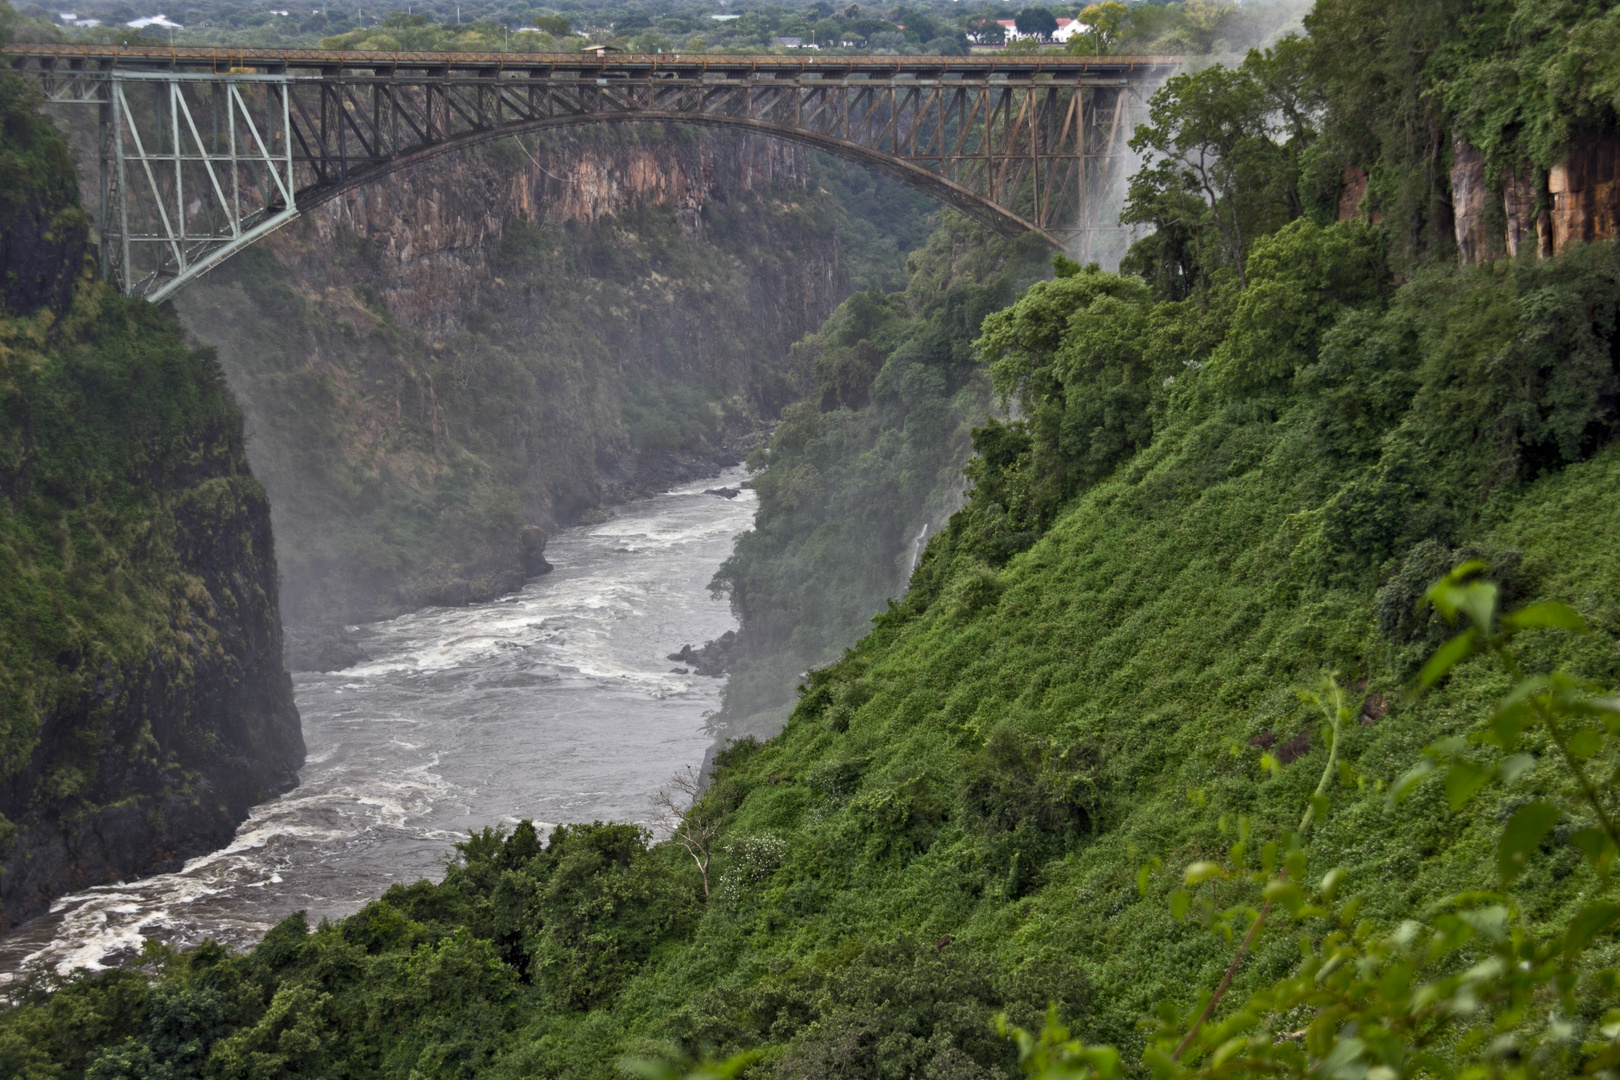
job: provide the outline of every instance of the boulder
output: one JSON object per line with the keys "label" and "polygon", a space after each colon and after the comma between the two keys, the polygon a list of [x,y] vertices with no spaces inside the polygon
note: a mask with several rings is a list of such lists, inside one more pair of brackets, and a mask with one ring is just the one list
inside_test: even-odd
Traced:
{"label": "boulder", "polygon": [[547,538],[543,531],[537,526],[527,526],[519,533],[519,558],[525,574],[531,577],[540,576],[552,571],[554,567],[545,559],[544,555]]}

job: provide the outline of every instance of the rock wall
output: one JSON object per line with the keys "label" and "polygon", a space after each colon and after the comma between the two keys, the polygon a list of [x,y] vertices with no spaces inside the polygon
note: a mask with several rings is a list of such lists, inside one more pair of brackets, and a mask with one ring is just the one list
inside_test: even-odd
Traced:
{"label": "rock wall", "polygon": [[1620,133],[1606,132],[1579,140],[1571,147],[1566,159],[1548,171],[1547,188],[1551,200],[1550,229],[1552,251],[1563,252],[1571,243],[1612,239],[1620,234]]}
{"label": "rock wall", "polygon": [[782,362],[791,343],[817,327],[849,290],[830,198],[816,186],[809,152],[794,145],[723,130],[638,125],[510,137],[423,163],[325,205],[183,292],[176,304],[200,339],[214,345],[249,418],[250,454],[272,497],[288,618],[304,626],[387,616],[426,603],[460,603],[512,589],[523,582],[522,536],[597,515],[614,502],[735,462],[749,433],[801,391]]}
{"label": "rock wall", "polygon": [[1484,160],[1480,152],[1467,143],[1459,141],[1453,146],[1453,165],[1450,174],[1455,235],[1460,261],[1471,266],[1487,259],[1491,256],[1492,229],[1489,217],[1493,193],[1486,181]]}
{"label": "rock wall", "polygon": [[253,804],[294,786],[305,747],[284,666],[269,505],[248,467],[241,417],[211,356],[187,347],[174,315],[142,302],[122,300],[96,279],[68,148],[13,76],[0,77],[0,248],[0,629],[0,931],[42,912],[63,892],[177,868],[188,858],[226,844]]}
{"label": "rock wall", "polygon": [[1579,139],[1569,149],[1563,161],[1544,171],[1528,163],[1509,172],[1498,185],[1489,184],[1482,155],[1465,141],[1455,143],[1451,181],[1457,246],[1461,262],[1474,265],[1505,253],[1510,256],[1532,251],[1543,258],[1562,253],[1573,243],[1602,241],[1620,237],[1620,132],[1604,132]]}

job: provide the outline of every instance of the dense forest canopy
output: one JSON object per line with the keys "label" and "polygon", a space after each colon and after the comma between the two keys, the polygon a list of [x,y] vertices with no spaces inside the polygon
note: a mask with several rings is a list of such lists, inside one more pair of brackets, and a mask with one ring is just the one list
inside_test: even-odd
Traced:
{"label": "dense forest canopy", "polygon": [[[894,4],[831,3],[827,0],[766,4],[743,0],[669,0],[656,4],[603,0],[568,0],[555,6],[516,0],[425,0],[400,6],[351,0],[314,3],[306,0],[281,8],[229,0],[186,0],[184,4],[154,6],[149,0],[91,0],[68,9],[28,1],[19,8],[40,23],[30,34],[57,35],[67,39],[198,45],[236,43],[272,46],[397,50],[414,49],[573,51],[601,43],[632,52],[792,52],[806,48],[835,53],[965,54],[973,46],[1004,47],[1023,52],[1230,54],[1269,40],[1296,23],[1305,9],[1302,0],[1276,0],[1243,4],[1230,0],[1049,5],[923,0]],[[1059,18],[1080,20],[1088,30],[1057,42],[1052,37]],[[1008,43],[999,19],[1022,24],[1028,37]]]}
{"label": "dense forest canopy", "polygon": [[[1620,503],[1620,249],[1602,232],[1506,258],[1506,199],[1525,184],[1536,222],[1573,212],[1551,197],[1552,176],[1584,148],[1620,141],[1611,43],[1620,5],[1509,0],[1319,0],[1296,37],[1172,78],[1154,96],[1125,213],[1142,231],[1119,274],[1060,258],[1037,282],[1033,254],[949,217],[910,262],[906,291],[852,296],[795,354],[815,389],[787,412],[762,464],[760,522],[718,581],[767,642],[862,617],[850,593],[817,582],[905,537],[887,506],[925,507],[955,443],[974,447],[963,505],[922,549],[907,589],[855,646],[808,673],[781,734],[731,743],[671,843],[624,823],[482,831],[465,840],[443,880],[399,887],[334,925],[287,919],[248,955],[152,948],[137,967],[23,982],[0,1021],[0,1071],[27,1077],[496,1077],[668,1075],[706,1057],[730,1063],[696,1075],[793,1078],[1182,1077],[1611,1077],[1620,1059],[1620,834],[1613,790],[1620,767]],[[1459,259],[1460,185],[1477,153],[1489,244]],[[1130,5],[1107,34],[1123,48],[1152,17],[1196,25],[1224,7]]]}

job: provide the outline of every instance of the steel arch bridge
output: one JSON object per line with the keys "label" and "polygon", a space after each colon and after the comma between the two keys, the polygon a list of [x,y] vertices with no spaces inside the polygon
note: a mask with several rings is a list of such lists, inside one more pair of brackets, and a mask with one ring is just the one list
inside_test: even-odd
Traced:
{"label": "steel arch bridge", "polygon": [[799,142],[873,168],[1004,232],[1035,231],[1060,248],[1086,251],[1108,193],[1120,178],[1134,103],[1180,65],[1178,57],[970,56],[643,56],[616,54],[401,53],[108,46],[0,45],[13,71],[36,80],[50,101],[98,108],[101,176],[98,222],[104,272],[128,294],[157,301],[298,215],[346,191],[438,154],[487,140],[552,127],[610,122],[650,122],[725,125]]}

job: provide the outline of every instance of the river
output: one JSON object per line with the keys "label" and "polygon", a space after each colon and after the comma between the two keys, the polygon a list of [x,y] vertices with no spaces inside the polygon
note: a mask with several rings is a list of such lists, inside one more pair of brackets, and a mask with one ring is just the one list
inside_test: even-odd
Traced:
{"label": "river", "polygon": [[185,947],[211,937],[237,948],[247,947],[286,915],[304,908],[312,923],[349,914],[394,883],[437,877],[468,829],[532,819],[538,824],[600,820],[647,821],[651,797],[678,769],[699,766],[710,743],[705,715],[718,707],[721,680],[676,672],[666,656],[688,642],[698,647],[736,625],[727,607],[704,588],[756,508],[752,490],[729,500],[703,490],[740,484],[741,469],[621,507],[607,523],[561,531],[548,544],[547,557],[557,568],[515,595],[466,608],[434,608],[356,629],[370,662],[340,672],[294,676],[308,753],[299,788],[255,808],[227,848],[192,860],[178,872],[74,893],[0,942],[0,975],[11,976],[29,961],[67,970],[108,966],[131,958],[148,938]]}

